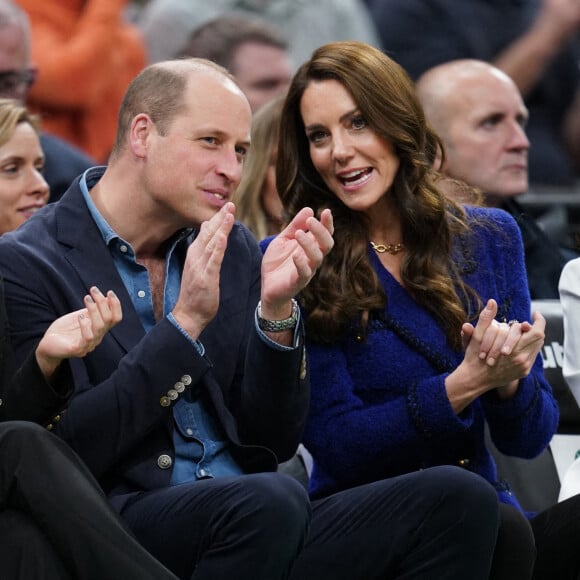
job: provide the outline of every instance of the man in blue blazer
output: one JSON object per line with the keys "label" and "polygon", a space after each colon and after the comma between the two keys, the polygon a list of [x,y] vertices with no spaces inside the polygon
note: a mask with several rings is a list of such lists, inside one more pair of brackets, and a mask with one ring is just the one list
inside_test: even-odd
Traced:
{"label": "man in blue blazer", "polygon": [[117,139],[108,167],[91,168],[76,180],[61,200],[35,215],[20,230],[0,238],[0,269],[5,277],[6,303],[16,353],[23,360],[53,318],[82,306],[78,299],[93,285],[113,290],[122,302],[123,319],[90,355],[70,362],[74,393],[68,407],[50,425],[82,457],[140,542],[181,578],[274,580],[288,577],[322,579],[393,577],[404,571],[416,578],[466,578],[474,564],[489,565],[497,528],[497,504],[493,490],[483,480],[459,469],[439,468],[338,494],[311,506],[304,488],[294,479],[276,472],[277,463],[292,456],[300,440],[308,408],[309,384],[299,307],[293,298],[309,281],[332,245],[333,219],[328,209],[317,217],[305,207],[273,242],[263,257],[249,230],[234,222],[233,195],[240,179],[250,136],[251,114],[247,100],[226,70],[202,59],[185,59],[148,66],[130,85],[120,112]]}

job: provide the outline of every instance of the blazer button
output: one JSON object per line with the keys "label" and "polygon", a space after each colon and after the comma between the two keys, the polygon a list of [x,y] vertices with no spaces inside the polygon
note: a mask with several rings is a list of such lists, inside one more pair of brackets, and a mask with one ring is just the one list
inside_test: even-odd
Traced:
{"label": "blazer button", "polygon": [[163,469],[167,469],[171,467],[172,465],[172,460],[170,456],[166,454],[163,454],[158,457],[157,463],[159,468]]}
{"label": "blazer button", "polygon": [[175,383],[174,388],[178,393],[180,393],[184,392],[185,388],[185,384],[181,381],[179,381]]}
{"label": "blazer button", "polygon": [[188,386],[192,383],[192,379],[191,376],[186,374],[181,377],[181,382],[185,383],[183,384],[187,386]]}
{"label": "blazer button", "polygon": [[173,389],[169,389],[168,393],[167,393],[170,400],[174,401],[175,400],[178,398],[178,393],[177,391]]}
{"label": "blazer button", "polygon": [[160,399],[160,404],[162,407],[166,407],[170,406],[171,402],[171,400],[166,396],[162,396]]}
{"label": "blazer button", "polygon": [[464,467],[468,467],[470,464],[470,460],[467,458],[463,458],[458,461],[459,466]]}

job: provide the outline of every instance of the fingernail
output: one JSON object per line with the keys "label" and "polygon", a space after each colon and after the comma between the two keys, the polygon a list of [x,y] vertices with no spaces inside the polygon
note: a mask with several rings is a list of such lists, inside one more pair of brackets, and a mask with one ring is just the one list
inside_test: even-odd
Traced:
{"label": "fingernail", "polygon": [[496,361],[495,360],[494,358],[488,358],[487,360],[487,364],[490,366],[494,366]]}
{"label": "fingernail", "polygon": [[91,289],[91,291],[96,293],[101,294],[101,292],[99,288],[95,286],[94,285]]}
{"label": "fingernail", "polygon": [[484,352],[480,352],[479,355],[480,360],[481,360],[485,359],[486,355],[486,353]]}
{"label": "fingernail", "polygon": [[110,290],[108,292],[108,296],[112,297],[116,297],[116,295],[114,291]]}

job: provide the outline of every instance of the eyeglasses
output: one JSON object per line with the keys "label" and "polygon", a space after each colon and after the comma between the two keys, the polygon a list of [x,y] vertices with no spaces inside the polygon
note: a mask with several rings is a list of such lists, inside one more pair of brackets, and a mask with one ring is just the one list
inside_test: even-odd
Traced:
{"label": "eyeglasses", "polygon": [[11,98],[22,98],[26,96],[26,92],[30,89],[36,80],[37,76],[37,69],[26,69],[24,70],[13,70],[0,72],[0,96]]}

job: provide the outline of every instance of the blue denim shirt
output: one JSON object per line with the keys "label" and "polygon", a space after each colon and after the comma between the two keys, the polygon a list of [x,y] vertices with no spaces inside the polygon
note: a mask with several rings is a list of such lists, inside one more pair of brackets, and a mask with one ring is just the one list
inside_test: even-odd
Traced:
{"label": "blue denim shirt", "polygon": [[[173,408],[175,427],[173,434],[175,457],[171,480],[173,485],[210,477],[230,476],[243,473],[232,457],[227,442],[214,418],[210,415],[200,399],[200,393],[193,388],[176,402]],[[130,244],[117,235],[102,216],[92,201],[89,191],[101,177],[104,168],[93,168],[86,171],[81,178],[80,187],[89,210],[101,233],[145,330],[148,331],[156,324],[147,269],[136,261],[135,254]],[[175,251],[178,244],[192,234],[192,230],[185,230],[176,234],[169,246],[166,256],[166,264],[164,296],[164,314],[192,343],[201,356],[205,352],[200,341],[194,340],[181,328],[171,313],[179,294],[181,278],[181,265]]]}

